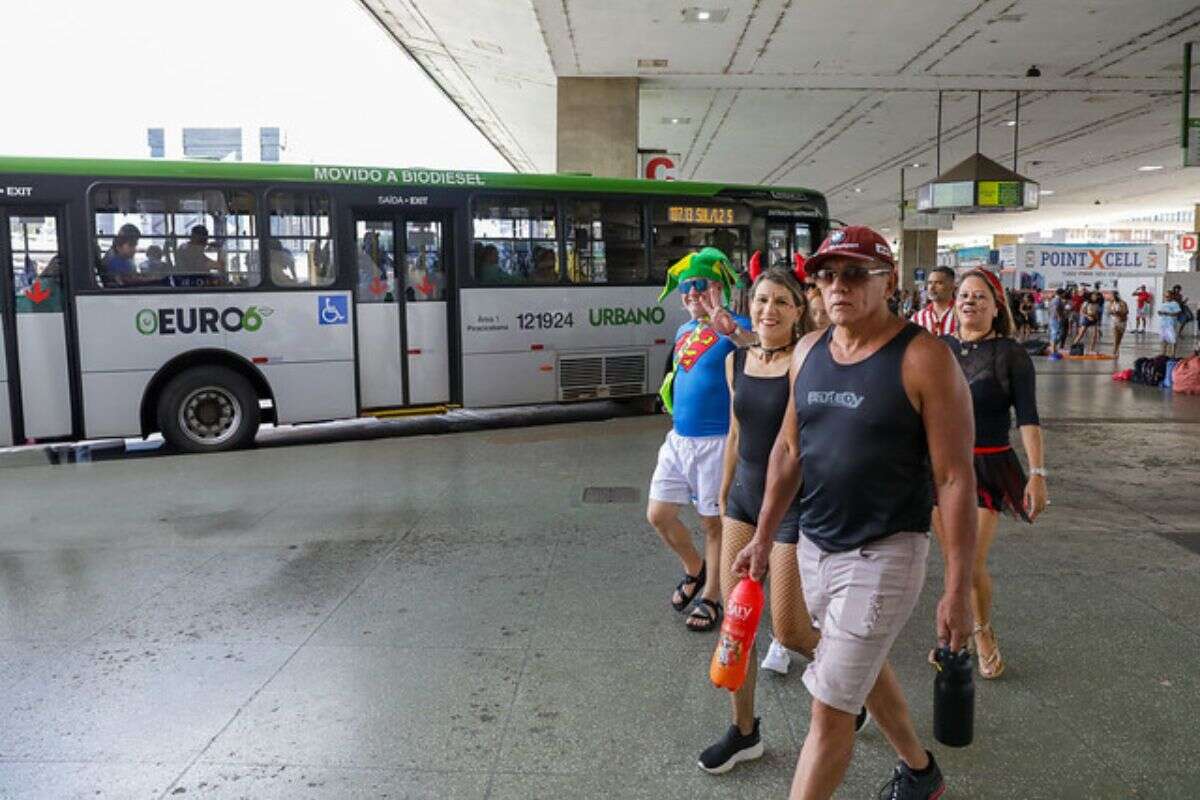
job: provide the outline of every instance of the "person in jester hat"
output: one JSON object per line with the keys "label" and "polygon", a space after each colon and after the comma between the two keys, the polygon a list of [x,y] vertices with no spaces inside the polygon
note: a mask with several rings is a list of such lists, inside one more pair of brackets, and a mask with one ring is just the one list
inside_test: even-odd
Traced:
{"label": "person in jester hat", "polygon": [[[748,320],[733,315],[725,308],[737,278],[726,255],[713,247],[686,256],[668,269],[666,286],[659,298],[660,303],[675,291],[692,319],[676,331],[672,368],[664,381],[661,394],[666,408],[673,415],[673,425],[660,449],[650,487],[647,519],[670,549],[679,557],[685,570],[670,602],[681,613],[696,601],[686,623],[689,629],[700,633],[714,629],[721,619],[719,568],[721,529],[719,498],[722,481],[724,447],[729,425],[730,398],[725,377],[725,358],[744,339],[754,340]],[[692,503],[699,514],[705,541],[703,557],[694,547],[690,530],[679,520],[680,507]]]}

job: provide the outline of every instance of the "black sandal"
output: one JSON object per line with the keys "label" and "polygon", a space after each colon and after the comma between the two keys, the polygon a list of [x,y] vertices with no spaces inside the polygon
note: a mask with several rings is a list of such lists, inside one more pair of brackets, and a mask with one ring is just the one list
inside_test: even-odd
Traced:
{"label": "black sandal", "polygon": [[[686,626],[690,631],[703,633],[711,631],[719,624],[723,611],[722,603],[702,598],[696,602],[687,620]],[[699,624],[692,624],[693,619],[701,622]]]}
{"label": "black sandal", "polygon": [[[671,605],[677,612],[682,613],[690,605],[703,586],[706,581],[706,563],[702,561],[701,569],[697,575],[693,576],[686,573],[674,589],[683,597],[683,601],[677,602],[672,598]],[[689,594],[684,589],[689,586],[694,586],[693,591]]]}

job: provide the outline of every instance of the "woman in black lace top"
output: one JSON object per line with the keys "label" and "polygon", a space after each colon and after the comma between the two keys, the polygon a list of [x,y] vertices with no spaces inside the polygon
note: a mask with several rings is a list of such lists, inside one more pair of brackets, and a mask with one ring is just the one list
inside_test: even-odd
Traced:
{"label": "woman in black lace top", "polygon": [[[953,350],[967,378],[974,405],[976,437],[974,453],[979,509],[972,595],[976,623],[974,640],[979,656],[980,674],[986,678],[997,678],[1005,668],[990,621],[992,584],[987,568],[987,558],[1001,511],[1030,523],[1043,511],[1047,503],[1042,436],[1036,402],[1034,365],[1023,346],[1013,339],[1014,323],[999,280],[987,270],[977,269],[962,276],[954,302],[958,325],[956,333],[942,338]],[[1028,480],[1008,438],[1014,412],[1031,470]]]}

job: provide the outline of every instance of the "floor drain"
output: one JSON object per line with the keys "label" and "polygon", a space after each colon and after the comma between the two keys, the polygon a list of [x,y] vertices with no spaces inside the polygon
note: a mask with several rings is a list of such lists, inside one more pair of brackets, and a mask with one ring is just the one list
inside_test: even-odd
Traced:
{"label": "floor drain", "polygon": [[595,504],[630,503],[636,503],[639,499],[639,491],[633,487],[586,487],[583,492],[583,502]]}

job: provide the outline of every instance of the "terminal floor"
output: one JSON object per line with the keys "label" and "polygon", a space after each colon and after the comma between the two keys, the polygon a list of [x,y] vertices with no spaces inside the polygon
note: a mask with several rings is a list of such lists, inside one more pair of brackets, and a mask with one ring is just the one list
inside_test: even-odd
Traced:
{"label": "terminal floor", "polygon": [[[695,756],[728,725],[728,700],[706,681],[713,636],[688,633],[666,600],[680,570],[643,521],[645,488],[667,419],[657,416],[500,430],[276,447],[204,457],[160,457],[0,470],[0,798],[561,798],[783,798],[810,718],[798,662],[787,677],[763,676],[757,690],[768,755],[721,778],[699,772]],[[1200,795],[1200,400],[1111,382],[1109,365],[1071,362],[1039,365],[1053,505],[1036,527],[1003,523],[992,561],[996,584],[995,622],[1009,667],[1001,681],[979,684],[975,745],[964,750],[935,747],[955,798],[1194,798]],[[931,729],[932,672],[925,663],[941,571],[935,552],[925,593],[893,656],[922,735]],[[872,798],[895,761],[878,728],[865,729],[839,798]],[[635,503],[584,503],[588,487],[633,487]]]}

